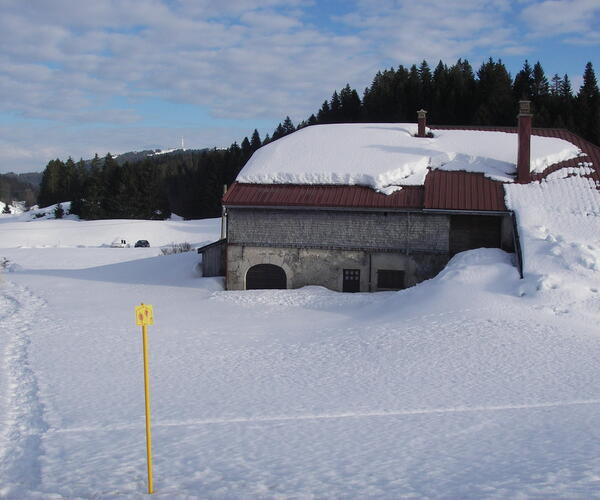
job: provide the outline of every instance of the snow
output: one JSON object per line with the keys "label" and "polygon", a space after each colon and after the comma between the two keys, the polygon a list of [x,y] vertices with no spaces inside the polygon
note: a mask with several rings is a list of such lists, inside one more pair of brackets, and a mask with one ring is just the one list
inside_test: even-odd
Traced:
{"label": "snow", "polygon": [[[0,248],[18,247],[23,248],[50,247],[95,247],[110,246],[115,239],[124,239],[133,245],[137,240],[144,239],[149,241],[152,248],[175,243],[187,242],[196,247],[202,246],[218,238],[219,233],[215,233],[214,227],[216,223],[213,219],[186,221],[177,216],[162,222],[146,220],[122,219],[87,221],[80,221],[77,216],[68,215],[61,219],[54,219],[54,206],[23,213],[17,216],[5,216],[0,218]],[[37,219],[35,213],[47,214]]]}
{"label": "snow", "polygon": [[522,242],[526,277],[519,290],[522,295],[540,294],[544,296],[551,295],[559,299],[554,303],[543,303],[535,307],[546,308],[559,314],[575,313],[581,317],[594,316],[600,304],[598,273],[600,269],[600,192],[594,181],[584,176],[590,171],[588,165],[583,165],[578,169],[568,168],[568,176],[561,176],[558,171],[543,181],[524,185],[514,184],[505,186],[507,207],[517,213],[518,227]]}
{"label": "snow", "polygon": [[172,148],[174,149],[160,150],[156,151],[152,153],[150,153],[146,156],[156,156],[168,154],[172,153],[176,151],[185,151],[184,149],[180,148]]}
{"label": "snow", "polygon": [[[247,183],[332,184],[364,185],[389,194],[395,190],[386,188],[405,185],[423,185],[427,169],[458,170],[484,173],[487,177],[505,182],[513,182],[516,171],[517,145],[517,133],[457,130],[435,130],[433,138],[416,138],[417,126],[410,123],[372,124],[342,124],[309,126],[258,149],[237,177],[237,181]],[[531,171],[538,172],[557,162],[577,157],[581,152],[576,146],[562,139],[531,136]]]}
{"label": "snow", "polygon": [[506,186],[506,203],[516,211],[525,258],[525,280],[520,280],[511,255],[494,248],[459,253],[437,277],[404,291],[369,294],[342,294],[315,287],[292,290],[224,292],[222,278],[200,278],[196,252],[157,257],[157,249],[113,249],[98,246],[119,234],[134,241],[139,231],[159,242],[217,240],[220,221],[85,221],[0,219],[0,256],[10,260],[13,272],[0,273],[0,498],[144,498],[146,486],[143,383],[139,329],[134,325],[133,307],[141,302],[153,304],[155,325],[148,327],[155,497],[167,499],[423,498],[596,498],[600,479],[600,395],[597,382],[600,376],[600,193],[581,167],[540,183]]}
{"label": "snow", "polygon": [[18,214],[22,213],[25,209],[25,203],[18,201],[13,201],[9,204],[0,201],[0,217],[5,217],[10,214],[4,214],[3,212],[6,206],[8,205],[11,214]]}

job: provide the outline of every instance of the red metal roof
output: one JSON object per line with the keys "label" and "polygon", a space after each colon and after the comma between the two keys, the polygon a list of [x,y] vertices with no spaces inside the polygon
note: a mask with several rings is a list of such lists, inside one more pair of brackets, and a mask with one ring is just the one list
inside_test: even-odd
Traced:
{"label": "red metal roof", "polygon": [[426,176],[424,188],[425,193],[424,204],[424,209],[485,211],[507,211],[504,201],[504,192],[502,183],[487,178],[481,173],[475,173],[456,171],[430,170]]}
{"label": "red metal roof", "polygon": [[264,184],[249,184],[235,182],[222,199],[225,206],[298,206],[354,208],[402,209],[423,207],[424,186],[408,186],[389,195],[379,193],[368,187],[362,186],[314,185]]}
{"label": "red metal roof", "polygon": [[[331,208],[404,209],[427,209],[481,211],[507,211],[504,201],[503,183],[489,179],[480,173],[456,171],[430,170],[426,176],[424,186],[406,186],[390,195],[381,194],[368,187],[360,186],[269,184],[256,184],[234,183],[222,199],[225,206],[249,206],[288,207],[295,206]],[[532,180],[540,180],[556,170],[566,167],[577,167],[581,162],[592,163],[592,173],[586,176],[595,180],[600,190],[600,148],[565,129],[553,129],[533,128],[532,133],[539,136],[560,138],[572,143],[582,150],[584,156],[551,165],[542,174],[532,174]],[[510,127],[430,126],[434,129],[497,131],[516,133],[518,129]]]}

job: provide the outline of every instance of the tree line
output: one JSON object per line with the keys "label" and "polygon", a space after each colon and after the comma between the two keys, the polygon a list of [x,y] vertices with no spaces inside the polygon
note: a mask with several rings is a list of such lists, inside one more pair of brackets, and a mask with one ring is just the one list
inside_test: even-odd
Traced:
{"label": "tree line", "polygon": [[533,102],[534,126],[568,128],[593,143],[600,145],[600,93],[592,64],[586,64],[581,88],[575,93],[567,75],[548,78],[539,62],[531,66],[527,60],[513,79],[501,60],[495,61],[490,58],[475,72],[468,61],[460,59],[450,67],[441,62],[432,70],[426,60],[417,66],[392,68],[378,72],[361,97],[348,84],[325,101],[318,111],[295,126],[289,116],[262,140],[258,131],[225,149],[217,149],[174,153],[147,157],[141,161],[118,164],[110,154],[103,158],[95,157],[88,166],[82,159],[76,163],[70,158],[65,162],[58,159],[49,162],[43,174],[38,201],[41,206],[72,200],[71,211],[86,219],[113,218],[138,218],[147,219],[166,218],[173,212],[186,218],[214,217],[220,215],[223,185],[231,184],[243,166],[258,148],[307,126],[321,124],[355,122],[415,122],[417,109],[427,109],[429,123],[440,125],[476,125],[515,126],[519,99],[529,99]]}

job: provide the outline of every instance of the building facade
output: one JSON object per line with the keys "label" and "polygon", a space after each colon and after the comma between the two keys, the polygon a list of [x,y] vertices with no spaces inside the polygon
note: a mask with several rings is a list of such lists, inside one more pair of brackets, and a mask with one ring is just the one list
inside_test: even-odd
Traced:
{"label": "building facade", "polygon": [[[361,292],[403,289],[436,276],[456,253],[482,247],[498,248],[514,253],[515,266],[523,277],[523,265],[515,216],[505,205],[503,182],[479,172],[428,168],[422,184],[397,186],[396,192],[384,194],[366,186],[304,183],[288,184],[264,181],[236,182],[223,198],[225,237],[216,247],[206,246],[206,272],[224,273],[228,290],[291,288],[316,285],[339,291]],[[431,127],[434,133],[426,132],[424,111],[419,115],[418,138],[435,136],[436,130],[464,130],[513,134],[518,145],[513,181],[520,183],[539,181],[560,169],[577,168],[583,163],[594,166],[600,164],[600,150],[568,131],[560,129],[532,129],[528,102],[522,102],[517,128],[469,127]],[[532,135],[561,139],[577,147],[580,152],[576,157],[548,166],[543,172],[531,173],[529,162],[530,140]],[[283,168],[294,157],[271,155]],[[600,186],[600,174],[595,167],[588,175]],[[210,252],[223,258],[221,263],[208,256]],[[307,146],[304,150],[312,155],[319,150]],[[375,143],[372,148],[383,148]]]}
{"label": "building facade", "polygon": [[[423,207],[424,187],[412,187],[387,196],[359,186],[313,186],[307,187],[276,185],[268,186],[235,184],[223,200],[227,210],[226,289],[237,290],[260,288],[297,288],[309,285],[317,285],[340,291],[375,291],[403,289],[436,275],[457,252],[480,247],[497,247],[514,252],[513,220],[511,213],[494,197],[486,199],[488,210],[428,210]],[[483,185],[493,182],[479,176],[479,182]],[[282,199],[293,204],[286,206],[280,205]]]}

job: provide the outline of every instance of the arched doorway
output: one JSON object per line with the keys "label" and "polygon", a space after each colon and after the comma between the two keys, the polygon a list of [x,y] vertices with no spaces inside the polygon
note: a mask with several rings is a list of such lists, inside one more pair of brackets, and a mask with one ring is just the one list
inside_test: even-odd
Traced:
{"label": "arched doorway", "polygon": [[285,272],[281,267],[270,264],[258,264],[249,269],[246,276],[246,290],[259,289],[287,289],[287,280]]}

